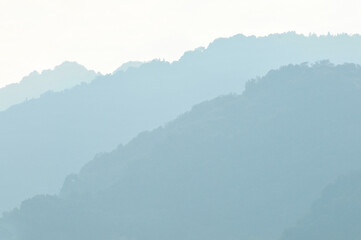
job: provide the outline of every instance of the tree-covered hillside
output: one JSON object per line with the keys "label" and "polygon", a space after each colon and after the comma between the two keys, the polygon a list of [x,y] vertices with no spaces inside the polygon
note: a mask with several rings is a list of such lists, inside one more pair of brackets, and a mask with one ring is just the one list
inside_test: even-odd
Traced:
{"label": "tree-covered hillside", "polygon": [[340,177],[335,183],[331,184],[324,190],[321,198],[314,203],[309,213],[304,217],[293,227],[288,229],[283,235],[282,240],[318,240],[322,239],[333,240],[357,240],[361,238],[361,172],[357,172]]}
{"label": "tree-covered hillside", "polygon": [[[48,93],[39,98],[19,105],[0,113],[0,167],[0,178],[0,188],[3,192],[0,201],[0,212],[11,209],[16,206],[24,199],[38,193],[56,193],[60,188],[64,177],[70,173],[76,172],[98,152],[110,151],[120,143],[124,144],[141,132],[155,128],[173,119],[196,104],[223,94],[241,93],[247,80],[265,74],[270,70],[291,63],[313,62],[323,59],[329,59],[336,63],[350,62],[361,63],[361,37],[357,35],[317,36],[312,35],[307,37],[290,33],[276,34],[265,37],[247,37],[240,35],[225,39],[217,39],[207,47],[188,52],[178,61],[172,63],[159,61],[146,62],[137,68],[130,68],[126,71],[119,71],[112,75],[100,77],[91,82],[59,93]],[[8,188],[8,182],[12,182],[12,188]]]}
{"label": "tree-covered hillside", "polygon": [[196,106],[190,111],[164,126],[150,132],[144,132],[126,144],[109,153],[101,154],[83,167],[79,174],[67,176],[60,194],[55,196],[39,196],[23,202],[20,208],[5,215],[0,221],[0,239],[32,240],[59,239],[78,240],[105,239],[155,239],[159,240],[174,239],[278,239],[286,228],[295,224],[297,219],[305,214],[325,186],[336,179],[339,175],[361,167],[361,124],[361,111],[357,110],[361,103],[361,67],[350,64],[335,66],[327,62],[313,65],[291,65],[268,73],[265,77],[249,82],[243,94],[223,96]]}

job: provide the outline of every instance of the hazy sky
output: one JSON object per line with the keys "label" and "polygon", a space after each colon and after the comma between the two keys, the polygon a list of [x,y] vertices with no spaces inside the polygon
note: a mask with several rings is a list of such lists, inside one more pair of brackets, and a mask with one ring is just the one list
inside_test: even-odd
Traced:
{"label": "hazy sky", "polygon": [[76,61],[91,69],[105,73],[111,72],[123,63],[130,60],[149,60],[155,58],[170,60],[178,59],[185,50],[193,49],[199,46],[206,46],[217,37],[226,37],[240,33],[247,35],[265,35],[269,33],[291,31],[307,34],[311,32],[319,34],[328,33],[361,33],[361,0],[345,0],[341,1],[329,0],[273,0],[182,0],[178,1],[166,0],[104,0],[100,1],[86,0],[0,0],[0,86],[19,81],[24,76],[35,70],[39,71],[51,68],[66,60]]}

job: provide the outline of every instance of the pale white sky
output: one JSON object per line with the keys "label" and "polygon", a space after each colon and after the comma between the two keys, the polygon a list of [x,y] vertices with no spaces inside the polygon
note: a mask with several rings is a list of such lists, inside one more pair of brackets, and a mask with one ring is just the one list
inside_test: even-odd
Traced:
{"label": "pale white sky", "polygon": [[52,68],[66,60],[76,61],[90,69],[106,73],[111,72],[123,63],[132,60],[148,60],[159,58],[172,61],[178,59],[184,51],[207,45],[216,38],[231,36],[240,33],[247,35],[264,35],[276,32],[294,31],[306,34],[311,32],[319,34],[332,33],[361,33],[361,1],[357,0],[273,0],[178,0],[101,0],[0,0],[0,87],[10,83],[20,81],[22,77],[35,70],[39,71]]}

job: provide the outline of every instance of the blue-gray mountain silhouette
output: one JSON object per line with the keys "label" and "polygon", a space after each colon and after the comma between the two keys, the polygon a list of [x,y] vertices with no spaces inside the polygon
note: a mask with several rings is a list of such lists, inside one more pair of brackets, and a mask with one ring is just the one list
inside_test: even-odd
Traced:
{"label": "blue-gray mountain silhouette", "polygon": [[89,70],[75,62],[65,62],[60,65],[55,67],[54,70],[45,70],[40,73],[35,71],[21,80],[21,82],[8,85],[0,89],[0,112],[14,105],[31,99],[40,97],[44,93],[50,91],[56,92],[71,88],[82,83],[89,83],[96,77],[101,75]]}
{"label": "blue-gray mountain silhouette", "polygon": [[127,62],[123,64],[112,73],[115,74],[120,71],[122,71],[122,72],[126,71],[130,68],[138,68],[146,62],[136,61],[130,61],[128,62]]}
{"label": "blue-gray mountain silhouette", "polygon": [[[2,192],[0,200],[0,210],[9,210],[26,198],[38,193],[55,193],[60,189],[64,176],[70,173],[79,171],[82,165],[99,152],[110,151],[120,143],[125,144],[141,131],[153,129],[176,117],[181,113],[187,111],[195,104],[225,94],[242,92],[246,81],[256,76],[261,76],[270,70],[286,64],[329,59],[336,63],[350,62],[361,63],[361,37],[344,35],[332,36],[304,36],[288,33],[257,38],[239,35],[226,39],[217,39],[207,47],[188,52],[178,61],[172,63],[157,61],[142,64],[139,68],[130,68],[126,71],[97,78],[91,82],[60,93],[45,93],[41,98],[18,105],[0,114],[0,165],[5,167],[0,167],[0,188]],[[10,181],[13,187],[7,188]]]}
{"label": "blue-gray mountain silhouette", "polygon": [[150,132],[144,132],[127,144],[109,153],[99,154],[95,159],[84,166],[78,175],[70,175],[65,181],[60,194],[56,196],[38,196],[23,203],[21,208],[5,215],[0,225],[2,239],[30,240],[61,239],[73,240],[118,239],[160,240],[171,239],[278,239],[286,228],[295,224],[297,219],[305,214],[326,185],[348,171],[361,168],[361,111],[357,110],[361,103],[361,67],[350,64],[334,66],[327,61],[311,66],[306,64],[284,67],[276,71],[270,71],[264,78],[248,82],[243,95],[229,95],[199,104],[190,111],[164,126]]}
{"label": "blue-gray mountain silhouette", "polygon": [[361,173],[357,172],[339,178],[337,182],[328,186],[324,191],[321,198],[314,203],[310,212],[305,217],[300,220],[296,226],[286,231],[281,240],[318,240],[322,239],[333,240],[357,240],[361,239]]}

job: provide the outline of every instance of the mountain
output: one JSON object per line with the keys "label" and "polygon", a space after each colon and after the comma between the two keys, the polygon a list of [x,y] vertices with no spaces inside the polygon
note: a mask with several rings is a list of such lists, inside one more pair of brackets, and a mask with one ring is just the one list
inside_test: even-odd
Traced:
{"label": "mountain", "polygon": [[60,239],[76,240],[109,239],[185,240],[192,239],[278,239],[286,228],[295,224],[297,219],[306,213],[323,188],[342,174],[361,167],[361,113],[358,109],[361,103],[361,67],[353,64],[333,65],[326,61],[310,66],[306,64],[283,67],[276,71],[270,71],[265,77],[248,82],[242,95],[228,95],[201,103],[175,120],[150,132],[144,132],[125,145],[121,145],[112,152],[99,154],[82,168],[79,174],[67,176],[60,194],[51,196],[38,196],[23,202],[20,208],[6,214],[0,221],[0,239],[31,240]]}
{"label": "mountain", "polygon": [[[312,35],[307,37],[291,33],[276,34],[265,37],[248,37],[240,35],[225,39],[217,39],[206,48],[200,48],[186,53],[177,61],[171,63],[157,60],[143,64],[138,68],[130,68],[126,71],[120,71],[112,75],[101,76],[89,83],[56,93],[46,93],[39,98],[20,104],[0,113],[0,167],[0,180],[1,197],[0,202],[0,212],[14,208],[24,199],[39,193],[56,194],[60,189],[65,175],[76,172],[97,153],[110,151],[120,144],[124,144],[142,131],[153,129],[176,117],[181,113],[189,110],[193,105],[220,95],[232,93],[242,93],[247,80],[264,74],[268,71],[290,63],[314,62],[320,59],[329,59],[336,63],[350,62],[361,63],[361,39],[360,35],[316,36]],[[9,188],[10,181],[13,187]]]}
{"label": "mountain", "polygon": [[329,185],[324,191],[321,198],[313,204],[310,212],[296,224],[296,226],[286,231],[282,238],[285,240],[305,240],[303,239],[314,240],[324,239],[331,240],[341,240],[345,239],[352,240],[356,240],[361,239],[361,172],[358,172],[340,177],[335,183]]}
{"label": "mountain", "polygon": [[50,91],[56,92],[71,88],[82,83],[88,83],[100,75],[92,71],[88,70],[84,67],[75,62],[65,62],[58,66],[57,66],[52,70],[45,70],[40,73],[35,71],[25,77],[18,83],[8,85],[0,89],[0,112],[12,106],[35,98],[39,98],[44,93]]}
{"label": "mountain", "polygon": [[114,74],[120,71],[124,72],[128,70],[130,68],[138,68],[143,64],[146,62],[134,61],[130,61],[128,62],[127,62],[123,64],[112,73]]}

